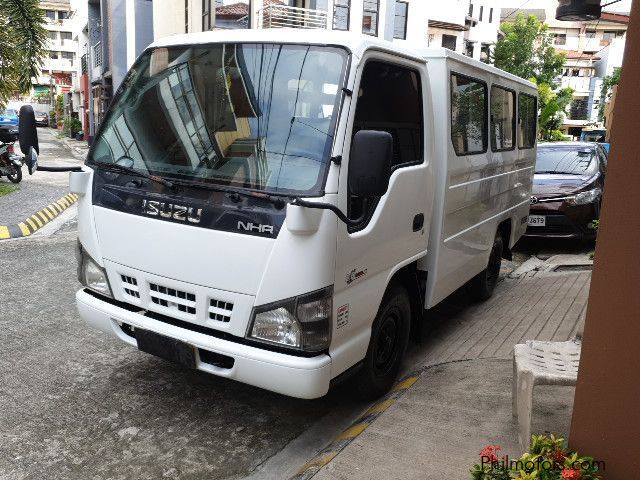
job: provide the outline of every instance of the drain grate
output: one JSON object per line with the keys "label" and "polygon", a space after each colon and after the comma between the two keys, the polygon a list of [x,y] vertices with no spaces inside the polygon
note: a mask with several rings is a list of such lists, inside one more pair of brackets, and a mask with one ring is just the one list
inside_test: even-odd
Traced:
{"label": "drain grate", "polygon": [[556,267],[553,271],[556,272],[560,272],[583,271],[591,271],[593,267],[591,264],[586,264],[582,265],[561,265]]}

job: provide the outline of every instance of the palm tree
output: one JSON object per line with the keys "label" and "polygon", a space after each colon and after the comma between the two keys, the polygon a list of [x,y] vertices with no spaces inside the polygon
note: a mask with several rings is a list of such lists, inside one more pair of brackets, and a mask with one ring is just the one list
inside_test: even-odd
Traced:
{"label": "palm tree", "polygon": [[46,50],[47,32],[43,26],[45,21],[44,12],[40,9],[38,0],[0,0],[0,107],[5,106],[11,94],[26,92],[31,88],[32,78],[39,76]]}

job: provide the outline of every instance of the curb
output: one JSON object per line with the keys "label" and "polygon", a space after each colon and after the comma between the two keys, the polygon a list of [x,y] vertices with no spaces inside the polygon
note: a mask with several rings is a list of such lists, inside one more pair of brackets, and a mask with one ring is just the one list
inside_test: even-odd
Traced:
{"label": "curb", "polygon": [[369,427],[378,417],[398,400],[409,388],[415,384],[422,371],[417,371],[408,375],[394,386],[390,392],[372,406],[358,419],[349,427],[345,430],[326,447],[319,452],[316,456],[300,468],[297,473],[290,478],[290,480],[306,480],[310,479],[332,460],[357,437]]}
{"label": "curb", "polygon": [[390,392],[379,400],[328,445],[317,453],[315,457],[302,466],[289,480],[309,480],[336,457],[346,447],[362,433],[383,413],[407,392],[418,380],[421,375],[430,369],[444,365],[468,362],[467,358],[423,366],[409,373],[392,388]]}
{"label": "curb", "polygon": [[43,227],[75,203],[79,198],[77,194],[69,193],[58,200],[38,211],[23,221],[15,225],[5,226],[0,224],[0,240],[25,237],[32,235]]}

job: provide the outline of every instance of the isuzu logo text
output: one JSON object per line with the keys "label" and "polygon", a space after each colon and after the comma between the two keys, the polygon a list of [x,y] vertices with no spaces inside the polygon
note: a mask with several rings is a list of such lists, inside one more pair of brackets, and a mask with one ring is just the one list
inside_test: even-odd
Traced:
{"label": "isuzu logo text", "polygon": [[143,200],[142,205],[142,210],[145,215],[156,216],[167,219],[171,219],[188,223],[197,224],[201,222],[202,213],[202,209],[197,209],[187,206],[157,201]]}
{"label": "isuzu logo text", "polygon": [[237,230],[251,231],[261,233],[267,233],[274,234],[274,226],[270,225],[255,224],[251,222],[246,222],[238,221]]}

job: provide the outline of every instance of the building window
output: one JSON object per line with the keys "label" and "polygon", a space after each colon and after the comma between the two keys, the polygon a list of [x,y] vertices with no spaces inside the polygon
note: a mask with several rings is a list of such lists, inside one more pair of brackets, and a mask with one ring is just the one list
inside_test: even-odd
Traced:
{"label": "building window", "polygon": [[93,56],[93,67],[98,67],[102,66],[103,57],[103,53],[102,49],[101,42],[97,42],[92,48],[93,52],[92,58]]}
{"label": "building window", "polygon": [[481,47],[480,58],[481,61],[485,63],[490,63],[490,54],[491,56],[490,49],[491,45],[486,43],[483,43]]}
{"label": "building window", "polygon": [[498,151],[511,150],[515,148],[515,133],[516,127],[515,120],[516,116],[515,107],[515,92],[496,86],[491,86],[490,115],[490,129],[491,147],[492,151]]}
{"label": "building window", "polygon": [[69,18],[69,12],[65,11],[58,11],[58,20],[60,20],[61,21]]}
{"label": "building window", "polygon": [[348,31],[350,22],[350,4],[349,0],[335,0],[334,5],[333,28],[335,30],[339,30]]}
{"label": "building window", "polygon": [[471,58],[473,58],[474,52],[475,42],[465,41],[465,55]]}
{"label": "building window", "polygon": [[571,102],[569,117],[573,120],[588,120],[588,97],[582,97],[580,98],[576,98]]}
{"label": "building window", "polygon": [[408,8],[408,2],[404,1],[396,1],[395,8],[394,33],[394,39],[406,39],[407,28]]}
{"label": "building window", "polygon": [[604,46],[609,45],[614,38],[616,38],[616,33],[618,32],[612,31],[607,31],[603,32],[603,37],[601,41],[601,45]]}
{"label": "building window", "polygon": [[486,83],[472,78],[454,73],[451,77],[451,136],[454,149],[457,155],[464,155],[485,153],[487,149],[487,99],[488,95]]}
{"label": "building window", "polygon": [[49,54],[49,58],[52,59],[58,59],[59,57],[59,52],[55,51],[50,51]]}
{"label": "building window", "polygon": [[495,9],[491,8],[490,7],[489,18],[489,23],[493,23],[493,10]]}
{"label": "building window", "polygon": [[554,44],[557,45],[561,46],[562,45],[566,45],[567,34],[555,34],[554,37]]}
{"label": "building window", "polygon": [[468,16],[471,17],[473,16],[474,6],[471,2],[469,5],[469,7]]}
{"label": "building window", "polygon": [[587,30],[586,33],[586,38],[596,38],[596,30]]}
{"label": "building window", "polygon": [[518,100],[519,122],[519,149],[526,149],[533,148],[535,145],[537,133],[537,118],[538,114],[537,109],[537,98],[526,94],[520,94]]}
{"label": "building window", "polygon": [[46,18],[52,21],[55,21],[56,17],[56,12],[52,10],[46,10],[45,13]]}
{"label": "building window", "polygon": [[379,0],[364,0],[363,28],[362,31],[365,34],[377,36],[378,32]]}
{"label": "building window", "polygon": [[482,22],[483,20],[483,11],[484,7],[482,6],[480,6],[479,17],[479,21]]}
{"label": "building window", "polygon": [[442,41],[441,46],[448,49],[455,51],[456,49],[457,36],[443,34],[442,37]]}
{"label": "building window", "polygon": [[57,31],[49,31],[49,38],[52,40],[57,40]]}
{"label": "building window", "polygon": [[435,35],[433,34],[428,34],[428,46],[430,46],[435,40]]}
{"label": "building window", "polygon": [[211,20],[212,16],[211,0],[202,0],[202,31],[207,31],[211,30],[212,26]]}
{"label": "building window", "polygon": [[72,38],[72,32],[66,32],[62,31],[61,30],[60,35],[61,40],[71,40]]}

